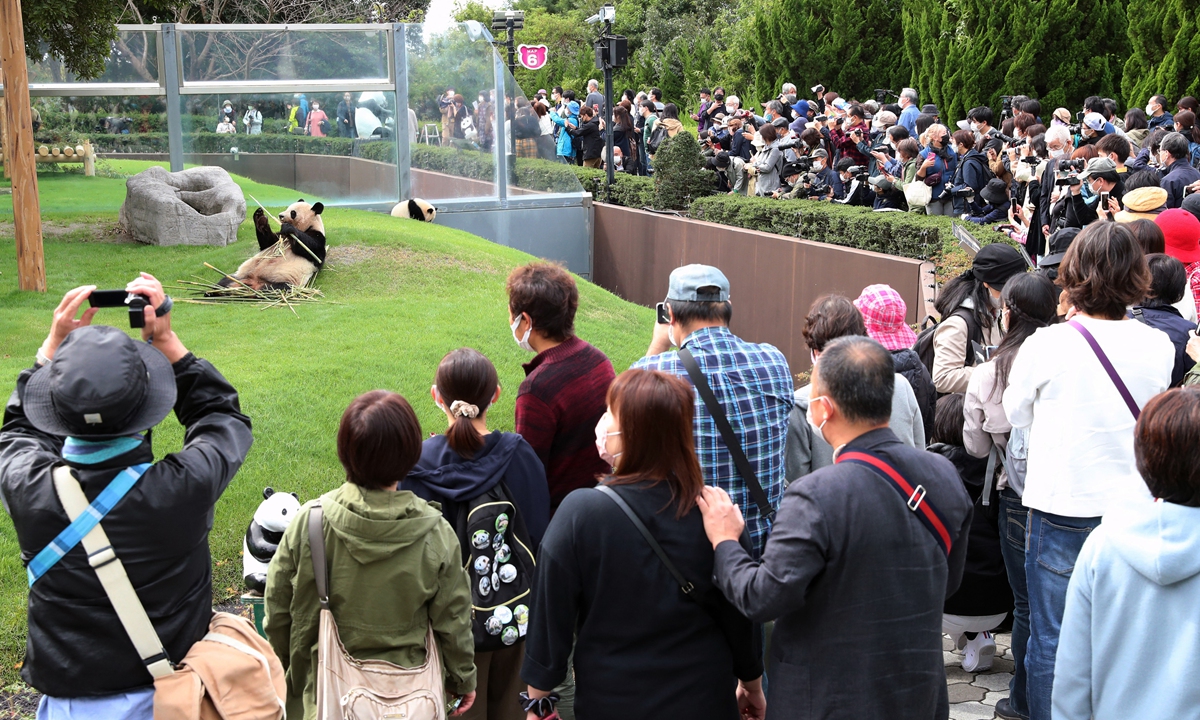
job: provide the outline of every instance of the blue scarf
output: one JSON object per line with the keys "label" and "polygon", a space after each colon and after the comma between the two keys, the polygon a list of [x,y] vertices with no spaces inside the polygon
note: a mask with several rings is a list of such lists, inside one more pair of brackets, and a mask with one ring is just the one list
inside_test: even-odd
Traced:
{"label": "blue scarf", "polygon": [[67,437],[62,450],[62,457],[72,464],[83,465],[98,464],[129,452],[140,446],[144,440],[144,433],[134,436],[121,437],[107,440],[88,440],[72,437]]}

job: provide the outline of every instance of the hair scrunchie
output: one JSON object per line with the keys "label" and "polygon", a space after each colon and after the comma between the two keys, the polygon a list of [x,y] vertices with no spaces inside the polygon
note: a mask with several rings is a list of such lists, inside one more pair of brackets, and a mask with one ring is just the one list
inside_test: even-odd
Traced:
{"label": "hair scrunchie", "polygon": [[474,419],[478,417],[480,413],[479,408],[475,405],[460,400],[456,400],[451,404],[450,409],[451,415],[458,417],[465,417],[469,419]]}

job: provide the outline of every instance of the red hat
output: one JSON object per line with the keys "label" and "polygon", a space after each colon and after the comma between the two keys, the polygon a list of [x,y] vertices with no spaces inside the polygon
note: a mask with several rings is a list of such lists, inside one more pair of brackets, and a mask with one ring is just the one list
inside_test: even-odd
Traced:
{"label": "red hat", "polygon": [[863,316],[868,335],[880,343],[890,351],[894,351],[912,347],[917,339],[917,335],[906,323],[907,306],[905,302],[898,292],[886,284],[875,284],[865,288],[854,303]]}
{"label": "red hat", "polygon": [[1156,218],[1155,222],[1163,232],[1165,239],[1165,253],[1186,264],[1200,261],[1200,220],[1183,208],[1174,208],[1162,211]]}

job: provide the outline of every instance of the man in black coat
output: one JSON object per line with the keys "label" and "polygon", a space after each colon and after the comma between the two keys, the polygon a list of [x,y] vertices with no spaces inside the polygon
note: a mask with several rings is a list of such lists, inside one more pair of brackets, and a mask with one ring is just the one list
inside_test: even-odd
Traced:
{"label": "man in black coat", "polygon": [[751,620],[775,622],[768,676],[768,706],[771,717],[801,720],[812,717],[841,718],[946,719],[949,713],[941,634],[943,603],[962,580],[972,505],[952,464],[943,457],[904,446],[888,428],[895,374],[891,355],[874,340],[850,335],[829,343],[813,370],[813,389],[808,418],[835,449],[835,463],[789,484],[760,562],[737,543],[743,524],[738,510],[719,489],[706,487],[699,504],[716,557],[713,576],[725,596]]}
{"label": "man in black coat", "polygon": [[[86,698],[97,718],[120,712],[142,717],[153,697],[152,664],[139,658],[80,542],[52,563],[30,562],[70,524],[51,477],[56,467],[67,465],[91,502],[122,473],[145,471],[100,521],[170,661],[176,663],[207,633],[212,611],[211,558],[208,543],[214,506],[244,460],[252,443],[250,419],[241,413],[237,392],[211,364],[189,353],[172,330],[169,309],[161,284],[145,273],[126,289],[147,299],[142,343],[113,327],[89,326],[95,307],[76,317],[95,286],[84,286],[68,292],[56,310],[50,333],[37,355],[37,365],[20,373],[0,430],[0,497],[14,524],[23,562],[30,566],[27,652],[21,671],[24,681],[44,694],[51,717],[73,701]],[[173,410],[184,429],[184,447],[155,463],[149,431]]]}

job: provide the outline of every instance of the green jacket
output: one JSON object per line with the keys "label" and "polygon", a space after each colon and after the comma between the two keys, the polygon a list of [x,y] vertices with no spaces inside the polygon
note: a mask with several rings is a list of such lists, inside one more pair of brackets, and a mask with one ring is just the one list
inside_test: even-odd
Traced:
{"label": "green jacket", "polygon": [[[429,504],[407,491],[370,490],[348,483],[322,496],[326,551],[330,569],[330,604],[344,646],[357,659],[382,659],[408,668],[424,664],[426,627],[432,623],[444,663],[447,692],[458,695],[473,691],[476,681],[470,591],[457,537],[436,504]],[[315,718],[315,677],[318,655],[319,608],[307,531],[310,503],[305,505],[286,531],[268,571],[264,627],[268,639],[287,672],[287,715],[292,718]]]}

